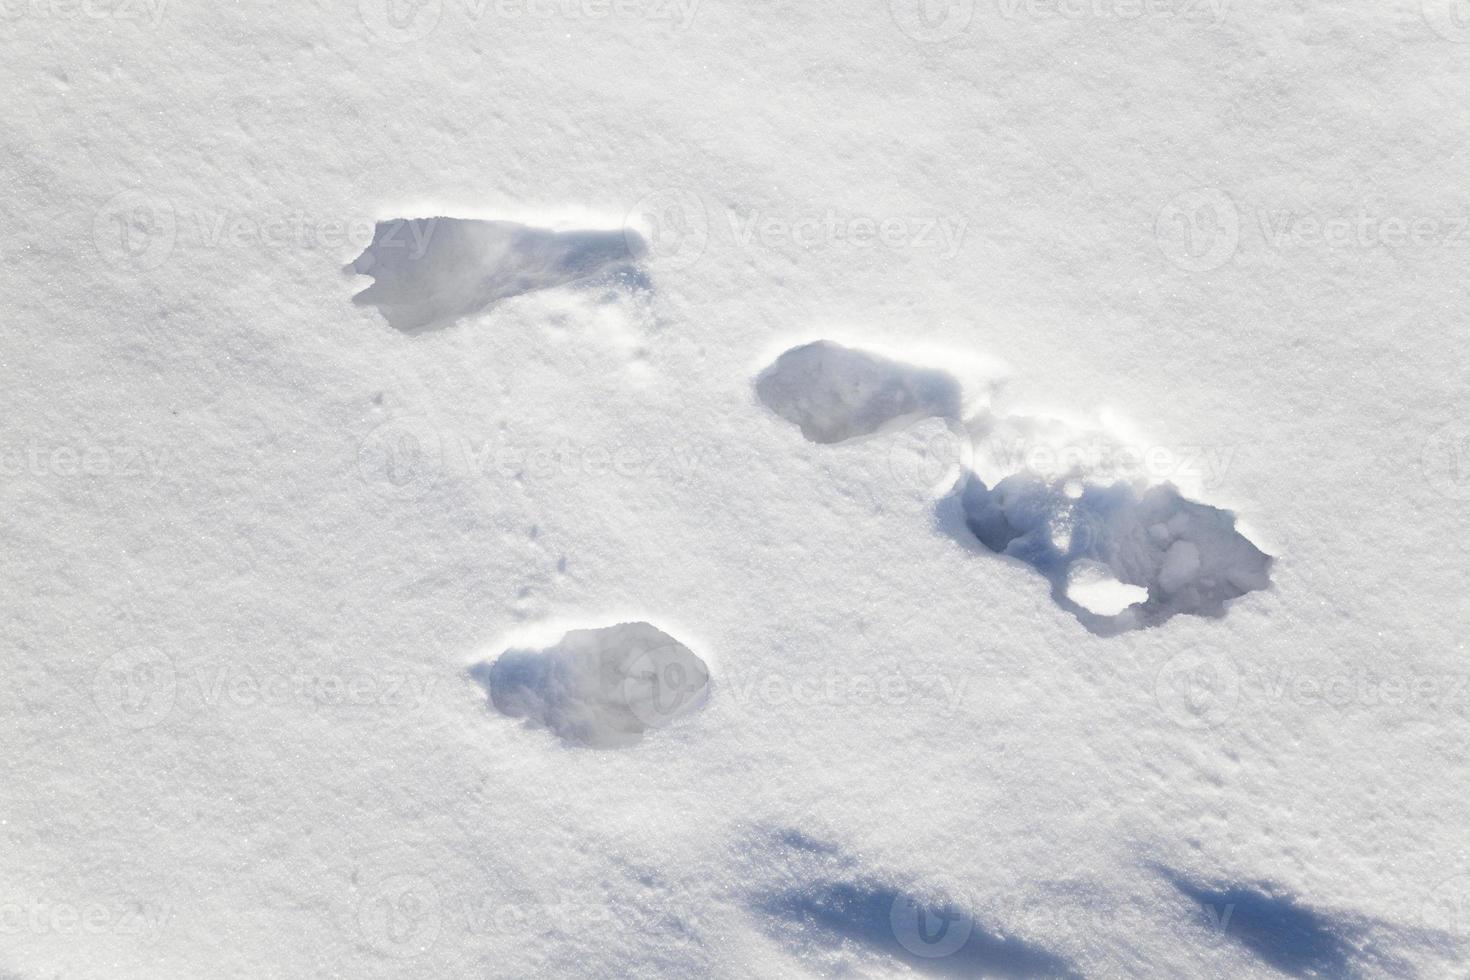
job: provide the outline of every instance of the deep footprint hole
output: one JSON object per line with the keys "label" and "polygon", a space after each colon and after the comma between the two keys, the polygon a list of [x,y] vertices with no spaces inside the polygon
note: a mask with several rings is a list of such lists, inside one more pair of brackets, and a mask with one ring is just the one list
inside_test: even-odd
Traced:
{"label": "deep footprint hole", "polygon": [[1054,598],[1096,634],[1107,635],[1157,625],[1178,614],[1222,618],[1231,600],[1268,587],[1272,559],[1236,529],[1234,513],[1184,498],[1172,484],[1155,485],[1141,492],[1125,480],[1075,491],[1065,482],[1023,473],[1001,479],[992,489],[972,473],[960,496],[967,531],[990,551],[1025,562],[1050,581]]}

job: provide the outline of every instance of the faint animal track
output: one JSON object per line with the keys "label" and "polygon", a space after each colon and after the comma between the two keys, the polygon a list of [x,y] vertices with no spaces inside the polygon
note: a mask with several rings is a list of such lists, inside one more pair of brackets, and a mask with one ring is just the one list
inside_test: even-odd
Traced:
{"label": "faint animal track", "polygon": [[941,371],[909,365],[821,339],[785,352],[757,378],[755,386],[758,397],[773,413],[797,425],[808,440],[825,445],[874,434],[929,416],[958,417],[961,411],[961,386],[956,379]]}
{"label": "faint animal track", "polygon": [[1177,614],[1223,617],[1228,601],[1269,586],[1270,558],[1236,530],[1233,513],[1185,498],[1173,482],[1161,481],[1143,465],[1148,454],[1122,445],[1108,433],[1082,429],[1043,416],[997,415],[983,409],[961,425],[950,422],[963,410],[960,382],[945,372],[915,367],[822,340],[789,350],[756,378],[759,399],[815,443],[834,443],[934,417],[944,418],[962,444],[938,469],[954,473],[957,489],[939,503],[939,521],[964,541],[977,540],[992,552],[1023,561],[1048,578],[1054,600],[1096,634],[1107,635],[1158,625]]}
{"label": "faint animal track", "polygon": [[475,665],[469,672],[485,688],[494,707],[503,714],[526,719],[529,726],[548,728],[566,743],[596,748],[613,748],[636,744],[647,730],[663,727],[701,708],[707,698],[710,674],[707,664],[684,645],[646,622],[632,622],[601,628],[568,631],[555,645],[539,649],[507,648],[498,658]]}
{"label": "faint animal track", "polygon": [[633,266],[647,251],[642,239],[629,229],[556,231],[509,222],[436,217],[421,219],[398,219],[377,223],[372,243],[344,271],[372,276],[375,282],[352,298],[357,305],[375,305],[392,327],[410,333],[447,326],[509,297],[586,280],[617,279],[636,284],[645,283]]}

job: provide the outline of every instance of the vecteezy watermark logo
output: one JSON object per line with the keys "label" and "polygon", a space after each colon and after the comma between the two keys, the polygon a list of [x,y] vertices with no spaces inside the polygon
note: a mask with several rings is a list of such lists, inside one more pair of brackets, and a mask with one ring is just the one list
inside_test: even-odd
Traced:
{"label": "vecteezy watermark logo", "polygon": [[157,483],[168,461],[162,451],[146,447],[92,445],[78,446],[59,445],[43,446],[33,445],[25,447],[0,447],[0,476],[8,477],[26,475],[48,478],[102,478],[132,480],[147,485]]}
{"label": "vecteezy watermark logo", "polygon": [[632,714],[648,728],[664,727],[697,705],[707,692],[709,678],[707,671],[686,649],[677,644],[668,644],[641,652],[628,666],[627,674],[620,686],[620,696]]}
{"label": "vecteezy watermark logo", "polygon": [[1424,927],[1437,932],[1441,931],[1461,936],[1470,935],[1470,874],[1460,874],[1440,882],[1432,891],[1421,907],[1421,920]]}
{"label": "vecteezy watermark logo", "polygon": [[954,39],[968,30],[974,15],[975,0],[889,0],[890,13],[900,30],[912,39],[921,43],[938,43]]}
{"label": "vecteezy watermark logo", "polygon": [[359,13],[368,30],[379,39],[395,44],[409,43],[427,37],[438,26],[442,13],[442,0],[359,0]]}
{"label": "vecteezy watermark logo", "polygon": [[825,670],[811,667],[789,673],[734,669],[722,675],[721,692],[736,708],[766,715],[772,707],[795,705],[805,708],[865,708],[919,705],[940,717],[950,717],[968,696],[972,678],[929,669],[907,662],[871,672],[860,672],[831,668]]}
{"label": "vecteezy watermark logo", "polygon": [[1470,215],[1411,213],[1383,213],[1378,201],[1365,201],[1352,208],[1324,214],[1289,210],[1259,210],[1258,222],[1263,239],[1271,247],[1277,249],[1326,247],[1332,249],[1391,249],[1424,248],[1470,249]]}
{"label": "vecteezy watermark logo", "polygon": [[103,260],[114,267],[135,271],[145,271],[157,268],[168,258],[174,247],[177,231],[176,217],[172,206],[166,201],[153,198],[139,191],[125,191],[113,197],[95,214],[93,230],[94,242]]}
{"label": "vecteezy watermark logo", "polygon": [[[362,250],[374,241],[375,222],[360,217],[347,220],[315,216],[302,212],[260,215],[245,213],[195,211],[177,213],[179,247],[206,249],[232,248],[267,250],[301,249],[306,250],[320,249],[334,251],[346,249]],[[416,226],[413,258],[420,258],[427,243],[427,235],[420,238]],[[380,248],[404,247],[405,243],[391,240],[391,233],[377,243]],[[434,220],[428,219],[430,235]]]}
{"label": "vecteezy watermark logo", "polygon": [[890,910],[890,924],[893,935],[904,948],[914,955],[928,959],[948,956],[958,951],[968,940],[974,928],[974,920],[963,912],[949,907],[934,909],[923,906],[908,896],[900,894],[895,898]]}
{"label": "vecteezy watermark logo", "polygon": [[190,671],[199,705],[211,709],[241,708],[250,709],[271,705],[330,710],[363,710],[416,714],[427,704],[438,676],[374,671],[351,667],[333,671],[296,669],[285,672],[232,661],[222,667],[196,666]]}
{"label": "vecteezy watermark logo", "polygon": [[176,671],[172,660],[160,651],[148,647],[115,652],[103,662],[94,674],[92,690],[94,704],[109,721],[120,727],[137,730],[153,726],[164,720],[173,709],[177,691]]}
{"label": "vecteezy watermark logo", "polygon": [[960,421],[928,417],[918,421],[895,434],[890,441],[888,452],[888,467],[901,492],[920,503],[926,503],[949,492],[968,475],[973,465],[974,447],[971,437]]}
{"label": "vecteezy watermark logo", "polygon": [[25,19],[59,21],[92,20],[148,22],[149,26],[158,27],[164,15],[165,0],[0,0],[0,21],[12,21]]}
{"label": "vecteezy watermark logo", "polygon": [[947,260],[955,258],[963,245],[969,218],[935,218],[862,215],[842,215],[829,208],[822,212],[811,209],[789,215],[757,211],[742,215],[732,209],[726,212],[734,243],[743,248],[760,247],[775,249],[791,246],[805,250],[826,246],[843,245],[859,249],[881,247],[896,250],[928,251]]}
{"label": "vecteezy watermark logo", "polygon": [[[186,251],[224,249],[279,251],[287,249],[341,251],[350,248],[358,251],[374,243],[375,222],[358,216],[342,219],[299,211],[288,213],[258,213],[176,209],[170,202],[132,191],[115,197],[95,215],[94,240],[106,263],[132,271],[153,270],[173,255]],[[434,228],[433,218],[423,222],[398,222],[375,244],[379,249],[412,248],[411,258],[421,258]],[[250,99],[237,102],[239,112],[268,112],[261,101]],[[251,132],[259,131],[266,118],[258,115],[252,120],[240,121]],[[393,235],[406,225],[413,234],[413,242],[394,239]]]}
{"label": "vecteezy watermark logo", "polygon": [[6,901],[0,904],[0,935],[77,935],[86,936],[111,935],[138,937],[145,943],[152,944],[160,938],[172,915],[172,908],[168,904],[139,900],[117,905],[94,902],[80,905],[69,902],[32,899],[25,901]]}
{"label": "vecteezy watermark logo", "polygon": [[593,479],[651,479],[680,484],[715,466],[729,468],[720,446],[650,446],[638,443],[624,444],[574,443],[564,438],[555,443],[522,444],[504,434],[483,436],[452,427],[436,428],[422,418],[412,417],[387,421],[366,436],[358,450],[359,476],[383,495],[401,499],[418,498],[446,478],[543,481],[566,477]]}
{"label": "vecteezy watermark logo", "polygon": [[694,20],[700,0],[462,0],[470,20],[477,22],[489,15],[498,20],[536,19],[543,20],[558,19],[573,22],[599,21],[609,19],[640,20],[673,24],[679,30],[686,30]]}
{"label": "vecteezy watermark logo", "polygon": [[1470,500],[1470,424],[1452,423],[1443,427],[1426,439],[1421,449],[1421,465],[1426,478],[1432,488],[1445,497],[1456,500]]}
{"label": "vecteezy watermark logo", "polygon": [[1053,19],[1134,22],[1132,21],[1172,19],[1185,22],[1222,24],[1227,16],[1229,0],[997,0],[1002,16],[1011,19],[1022,17],[1038,20]]}
{"label": "vecteezy watermark logo", "polygon": [[[505,22],[526,20],[583,23],[618,19],[670,24],[680,31],[688,29],[697,13],[699,0],[451,0],[448,6],[453,17],[464,19],[460,27],[477,25],[486,20]],[[372,34],[390,43],[401,44],[419,40],[431,34],[439,25],[446,8],[445,0],[360,0],[359,7],[362,18]]]}
{"label": "vecteezy watermark logo", "polygon": [[407,417],[386,422],[370,433],[360,446],[358,460],[359,472],[365,482],[384,495],[396,499],[415,499],[426,493],[438,482],[444,471],[444,449],[439,432],[423,418]]}
{"label": "vecteezy watermark logo", "polygon": [[1238,450],[1239,446],[1167,446],[1158,444],[1124,443],[1100,435],[1059,445],[990,435],[982,438],[973,450],[973,456],[1006,473],[1027,472],[1049,480],[1086,477],[1095,482],[1145,476],[1153,483],[1186,481],[1199,483],[1207,489],[1222,486]]}
{"label": "vecteezy watermark logo", "polygon": [[1230,923],[1234,915],[1236,907],[1235,903],[1222,903],[1200,902],[1200,917],[1206,929],[1205,934],[1210,945],[1220,945],[1232,938],[1229,931]]}
{"label": "vecteezy watermark logo", "polygon": [[646,196],[634,206],[625,222],[630,254],[638,254],[646,248],[649,256],[665,268],[680,269],[690,267],[701,258],[707,248],[710,236],[710,224],[708,211],[701,197],[692,191],[681,189],[666,189]]}
{"label": "vecteezy watermark logo", "polygon": [[1178,195],[1161,209],[1156,219],[1155,234],[1159,248],[1168,260],[1186,271],[1203,272],[1218,268],[1230,260],[1238,247],[1240,236],[1240,216],[1234,201],[1223,191],[1213,188],[1201,188]]}
{"label": "vecteezy watermark logo", "polygon": [[1184,728],[1201,729],[1213,727],[1227,720],[1234,711],[1240,697],[1241,681],[1239,671],[1225,654],[1191,651],[1176,655],[1161,668],[1155,679],[1155,693],[1158,704],[1169,719]]}
{"label": "vecteezy watermark logo", "polygon": [[615,927],[637,935],[687,933],[700,927],[700,921],[685,907],[665,907],[661,902],[644,900],[616,904],[573,890],[558,890],[553,898],[545,902],[525,903],[504,902],[499,896],[485,896],[459,903],[458,911],[462,914],[464,931],[471,936],[499,936],[523,942],[534,942],[551,933],[578,934]]}
{"label": "vecteezy watermark logo", "polygon": [[1245,674],[1241,687],[1246,698],[1273,704],[1285,703],[1314,706],[1324,705],[1339,710],[1406,708],[1416,712],[1451,711],[1463,714],[1470,703],[1470,674],[1372,673],[1359,667],[1334,672],[1294,673],[1278,668],[1273,671]]}
{"label": "vecteezy watermark logo", "polygon": [[1470,43],[1470,0],[1422,0],[1422,13],[1427,24],[1442,37],[1455,43]]}
{"label": "vecteezy watermark logo", "polygon": [[431,881],[424,876],[413,874],[399,874],[385,878],[368,888],[358,907],[358,925],[364,939],[376,950],[383,954],[399,958],[409,958],[422,954],[438,936],[441,925],[441,907],[439,893]]}

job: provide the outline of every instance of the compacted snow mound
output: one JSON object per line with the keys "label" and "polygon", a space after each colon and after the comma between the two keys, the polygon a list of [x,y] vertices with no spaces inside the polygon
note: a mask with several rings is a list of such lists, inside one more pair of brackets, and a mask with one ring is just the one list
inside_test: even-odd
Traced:
{"label": "compacted snow mound", "polygon": [[826,445],[872,434],[926,417],[958,418],[963,394],[960,383],[946,372],[909,365],[823,340],[787,350],[755,380],[757,396],[773,413],[797,425],[808,440]]}
{"label": "compacted snow mound", "polygon": [[422,219],[396,219],[378,223],[371,243],[346,271],[372,276],[376,281],[353,298],[358,305],[375,305],[392,326],[407,333],[449,325],[509,297],[605,275],[631,272],[631,266],[647,252],[643,239],[630,229],[556,231],[510,222],[435,217]]}
{"label": "compacted snow mound", "polygon": [[660,728],[704,706],[711,674],[705,662],[685,646],[647,622],[632,622],[601,628],[568,631],[554,646],[541,649],[508,649],[492,662],[482,662],[471,669],[471,675],[486,688],[493,706],[504,715],[526,719],[531,726],[548,728],[566,743],[597,748],[615,748],[637,743],[646,730]]}

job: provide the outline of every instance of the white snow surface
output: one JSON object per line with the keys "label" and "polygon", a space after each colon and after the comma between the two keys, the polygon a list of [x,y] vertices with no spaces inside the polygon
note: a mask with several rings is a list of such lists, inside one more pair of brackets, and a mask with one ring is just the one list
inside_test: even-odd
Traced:
{"label": "white snow surface", "polygon": [[[1470,952],[1470,589],[1470,331],[1465,328],[1470,251],[1470,15],[1452,0],[1377,3],[871,0],[829,5],[734,0],[232,4],[7,0],[0,7],[0,285],[7,336],[0,358],[5,709],[0,724],[0,978],[817,976],[1462,976]],[[820,339],[951,375],[965,387],[965,410],[1107,434],[1135,479],[1228,513],[1271,570],[1223,611],[1098,634],[1057,603],[1037,570],[968,538],[956,488],[974,463],[963,424],[933,416],[832,444],[814,443],[757,397],[756,380],[783,352]],[[679,642],[710,671],[703,707],[618,746],[581,745],[496,710],[474,670],[513,649],[549,650],[568,632],[640,623]],[[350,272],[382,222],[439,217],[484,222],[503,253],[463,252],[399,330],[357,295],[373,281]],[[1164,527],[1150,552],[1158,581],[1185,588],[1215,560]],[[1090,494],[1117,460],[1086,461],[1056,499]],[[632,266],[583,252],[624,239]]]}

